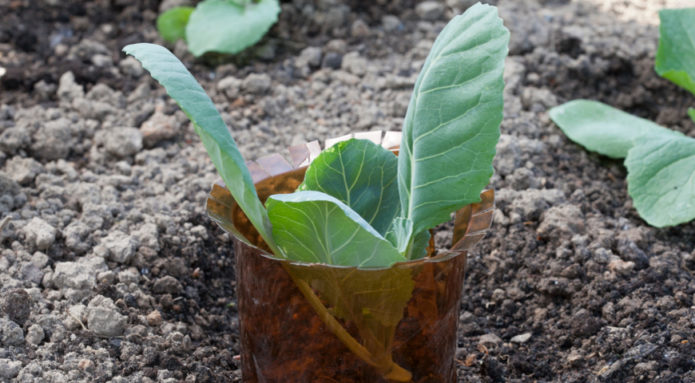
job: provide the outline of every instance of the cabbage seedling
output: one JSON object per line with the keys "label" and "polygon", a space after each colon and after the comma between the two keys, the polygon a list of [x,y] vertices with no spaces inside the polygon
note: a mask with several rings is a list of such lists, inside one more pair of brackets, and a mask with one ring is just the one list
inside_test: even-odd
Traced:
{"label": "cabbage seedling", "polygon": [[191,53],[196,56],[200,56],[208,52],[235,54],[256,43],[260,40],[277,20],[281,8],[278,0],[204,0],[195,7],[182,6],[173,8],[161,14],[157,20],[157,28],[161,36],[167,41],[173,43],[180,39],[185,40]]}
{"label": "cabbage seedling", "polygon": [[[503,110],[503,68],[508,49],[509,35],[494,7],[477,4],[450,21],[435,41],[416,83],[405,118],[398,158],[391,152],[369,141],[349,140],[325,150],[309,165],[303,182],[294,193],[270,195],[265,204],[259,200],[248,169],[228,129],[208,96],[179,60],[163,47],[150,44],[127,45],[123,50],[139,60],[189,117],[233,198],[263,239],[275,257],[288,260],[285,269],[326,326],[356,355],[392,381],[410,381],[411,373],[395,363],[391,355],[394,335],[415,286],[410,268],[392,267],[395,263],[425,257],[430,228],[450,219],[450,214],[462,207],[480,200],[480,192],[489,181]],[[336,316],[354,325],[362,340],[362,345],[337,321]],[[321,281],[310,286],[307,281]],[[351,266],[347,267],[328,267],[324,265]]]}
{"label": "cabbage seedling", "polygon": [[[626,113],[599,102],[586,100],[574,100],[549,110],[550,117],[565,133],[569,138],[588,149],[613,158],[624,158],[628,173],[628,191],[640,216],[652,226],[660,227],[676,225],[695,219],[695,139],[660,126],[652,122]],[[654,70],[661,76],[695,94],[695,39],[695,8],[683,9],[660,10],[660,35]],[[695,109],[690,108],[688,113],[695,122]]]}
{"label": "cabbage seedling", "polygon": [[231,193],[276,257],[298,261],[360,267],[388,267],[395,263],[423,256],[431,228],[449,219],[452,212],[479,199],[480,192],[489,181],[503,110],[503,67],[508,48],[509,35],[494,7],[477,4],[463,14],[452,19],[437,38],[416,82],[404,122],[399,158],[385,149],[366,141],[352,140],[326,150],[310,165],[305,182],[292,194],[270,196],[264,207],[258,198],[248,170],[234,140],[212,102],[182,63],[165,48],[150,44],[127,45],[123,51],[134,56],[159,81],[192,121],[205,147]]}

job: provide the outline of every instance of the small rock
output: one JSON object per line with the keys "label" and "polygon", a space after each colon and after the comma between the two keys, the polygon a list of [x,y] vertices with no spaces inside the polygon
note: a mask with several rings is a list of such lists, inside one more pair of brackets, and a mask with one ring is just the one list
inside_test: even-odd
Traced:
{"label": "small rock", "polygon": [[35,284],[40,284],[43,278],[43,273],[38,267],[31,263],[26,263],[21,266],[20,275],[22,280],[31,282]]}
{"label": "small rock", "polygon": [[140,77],[143,73],[143,69],[141,64],[135,58],[131,56],[127,56],[126,58],[122,59],[119,63],[119,67],[122,73],[132,77],[136,78]]}
{"label": "small rock", "polygon": [[67,248],[79,254],[82,254],[86,252],[92,247],[92,243],[89,240],[89,236],[93,229],[92,229],[81,221],[74,220],[62,231]]}
{"label": "small rock", "polygon": [[522,90],[521,101],[524,108],[534,111],[548,110],[558,104],[556,96],[548,89],[544,88],[542,89],[531,87],[526,87]]}
{"label": "small rock", "polygon": [[228,76],[220,80],[217,84],[217,89],[222,92],[226,95],[228,99],[232,100],[236,99],[239,95],[240,89],[242,81],[233,76]]}
{"label": "small rock", "polygon": [[31,299],[28,293],[23,289],[15,289],[5,294],[4,300],[2,302],[2,312],[9,317],[9,319],[17,323],[22,327],[29,317],[31,310]]}
{"label": "small rock", "polygon": [[161,314],[158,310],[154,310],[146,316],[147,324],[153,327],[159,326],[162,322],[162,318]]}
{"label": "small rock", "polygon": [[100,307],[90,308],[88,312],[87,321],[89,330],[94,332],[97,336],[108,337],[113,337],[122,335],[127,321],[127,317],[117,312],[118,311]]}
{"label": "small rock", "polygon": [[418,4],[415,11],[418,16],[422,19],[430,21],[434,21],[439,19],[444,16],[445,9],[444,5],[438,2],[434,1],[425,1]]}
{"label": "small rock", "polygon": [[56,120],[46,122],[43,126],[41,126],[33,137],[33,143],[31,147],[34,156],[44,160],[53,160],[66,158],[69,154],[72,144],[72,134],[70,128],[72,123],[64,117]]}
{"label": "small rock", "polygon": [[341,67],[344,70],[358,76],[363,76],[366,72],[367,60],[363,57],[360,56],[358,52],[349,52],[343,57]]}
{"label": "small rock", "polygon": [[270,76],[264,73],[261,74],[251,73],[243,80],[242,85],[243,89],[249,93],[258,95],[266,93],[270,89],[272,82]]}
{"label": "small rock", "polygon": [[33,182],[37,175],[43,172],[44,170],[43,166],[32,158],[26,158],[15,156],[6,163],[6,171],[9,176],[18,183],[25,186],[29,185]]}
{"label": "small rock", "polygon": [[502,339],[500,337],[493,333],[489,333],[481,336],[480,337],[478,341],[478,344],[487,345],[485,344],[492,345],[498,345],[502,343]]}
{"label": "small rock", "polygon": [[176,137],[179,129],[176,118],[172,115],[165,115],[159,107],[153,115],[140,126],[140,131],[142,135],[142,140],[145,147],[150,148],[163,141]]}
{"label": "small rock", "polygon": [[127,234],[117,230],[111,232],[105,237],[101,239],[100,244],[106,248],[108,252],[108,258],[113,261],[120,263],[129,263],[136,253],[138,242],[135,238]]}
{"label": "small rock", "polygon": [[78,368],[84,371],[90,372],[94,370],[94,363],[92,360],[88,359],[81,359],[78,364]]}
{"label": "small rock", "polygon": [[507,180],[512,187],[516,190],[523,190],[531,188],[537,188],[540,186],[540,182],[538,180],[534,175],[533,171],[529,169],[521,167],[523,168],[516,168],[511,175],[507,177]]}
{"label": "small rock", "polygon": [[108,337],[113,337],[122,335],[125,329],[127,322],[127,317],[119,313],[117,308],[111,299],[101,296],[97,296],[89,302],[87,310],[87,325],[90,331],[93,331],[97,336]]}
{"label": "small rock", "polygon": [[164,0],[160,3],[159,8],[159,12],[160,14],[166,12],[166,11],[176,7],[187,6],[191,6],[191,1],[189,0]]}
{"label": "small rock", "polygon": [[571,327],[571,333],[575,338],[582,339],[589,337],[597,333],[602,328],[600,321],[588,311],[585,309],[581,309],[572,316],[570,325]]}
{"label": "small rock", "polygon": [[620,258],[616,256],[612,256],[610,261],[608,264],[608,269],[620,275],[629,275],[635,268],[635,263],[631,261],[624,261]]}
{"label": "small rock", "polygon": [[17,346],[21,345],[24,341],[24,334],[21,327],[13,321],[0,318],[0,344],[7,346]]}
{"label": "small rock", "polygon": [[31,141],[30,135],[28,131],[20,127],[12,127],[4,130],[0,135],[0,149],[3,155],[12,155],[16,153],[20,148],[23,148],[29,145]]}
{"label": "small rock", "polygon": [[14,360],[8,359],[0,358],[0,378],[6,379],[8,380],[16,377],[21,369],[22,365],[21,361]]}
{"label": "small rock", "polygon": [[402,24],[399,18],[393,15],[386,15],[382,17],[381,21],[383,30],[387,32],[391,32],[402,28]]}
{"label": "small rock", "polygon": [[334,52],[329,52],[325,54],[321,65],[325,68],[336,69],[341,68],[342,64],[343,57],[340,53]]}
{"label": "small rock", "polygon": [[47,250],[55,241],[56,229],[41,218],[35,217],[23,228],[23,230],[27,242],[35,246],[40,250]]}
{"label": "small rock", "polygon": [[132,232],[133,236],[138,240],[140,246],[143,246],[157,251],[160,249],[159,236],[157,225],[153,223],[146,223],[136,230]]}
{"label": "small rock", "polygon": [[116,157],[121,158],[132,156],[141,150],[143,146],[143,136],[139,129],[132,127],[117,127],[112,129],[108,130],[101,134],[99,139],[108,153]]}
{"label": "small rock", "polygon": [[182,287],[178,280],[171,276],[166,276],[156,280],[153,286],[153,292],[160,294],[166,294],[164,293],[173,294],[178,294],[182,291]]}
{"label": "small rock", "polygon": [[461,12],[465,10],[477,2],[474,0],[446,0],[446,5],[451,8],[460,13]]}
{"label": "small rock", "polygon": [[569,204],[565,204],[552,207],[543,214],[542,221],[536,232],[542,237],[548,238],[552,237],[569,236],[576,234],[581,234],[585,231],[584,216],[578,206]]}
{"label": "small rock", "polygon": [[83,98],[84,96],[84,91],[83,87],[75,82],[75,75],[71,72],[67,72],[60,76],[59,83],[57,94],[59,99],[68,103],[71,103],[74,99]]}
{"label": "small rock", "polygon": [[39,345],[43,340],[45,336],[44,330],[39,324],[34,324],[29,327],[25,338],[28,343],[35,346]]}
{"label": "small rock", "polygon": [[369,27],[364,21],[360,19],[356,19],[353,23],[350,30],[351,36],[359,38],[368,36],[370,31],[369,32]]}
{"label": "small rock", "polygon": [[60,262],[56,263],[52,281],[59,289],[70,288],[80,290],[86,290],[93,289],[96,285],[95,278],[99,271],[105,270],[107,267],[103,259],[98,257],[90,256],[82,258],[77,262]]}
{"label": "small rock", "polygon": [[528,332],[526,333],[520,334],[515,336],[510,339],[510,342],[522,344],[526,342],[531,338],[532,334],[533,333]]}
{"label": "small rock", "polygon": [[583,355],[576,351],[573,351],[568,355],[567,360],[568,362],[571,366],[576,367],[582,364],[583,360]]}
{"label": "small rock", "polygon": [[302,50],[296,61],[296,67],[303,67],[307,66],[312,67],[318,67],[321,63],[321,59],[323,54],[321,47],[308,47]]}
{"label": "small rock", "polygon": [[556,278],[543,278],[539,283],[539,290],[543,293],[548,295],[552,297],[557,297],[566,298],[571,296],[571,292],[569,288],[569,282],[566,278],[562,277]]}
{"label": "small rock", "polygon": [[277,45],[274,41],[269,41],[264,44],[255,48],[254,52],[255,56],[262,60],[268,61],[272,61],[277,55]]}

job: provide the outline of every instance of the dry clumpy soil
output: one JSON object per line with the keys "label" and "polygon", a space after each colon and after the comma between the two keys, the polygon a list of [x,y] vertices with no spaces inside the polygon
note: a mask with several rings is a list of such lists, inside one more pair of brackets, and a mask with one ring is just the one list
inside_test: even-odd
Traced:
{"label": "dry clumpy soil", "polygon": [[[144,41],[161,43],[153,24],[159,11],[184,1],[111,1],[0,0],[0,122],[0,249],[0,382],[240,382],[234,258],[229,236],[211,223],[204,211],[205,197],[217,175],[186,118],[133,59],[126,59],[119,51],[124,44]],[[695,125],[684,116],[694,98],[657,76],[652,69],[658,34],[657,9],[666,6],[695,6],[691,0],[574,0],[500,0],[495,2],[512,34],[506,73],[505,115],[492,184],[498,195],[493,230],[470,255],[459,321],[459,382],[695,382],[695,223],[664,229],[649,228],[634,212],[627,191],[622,163],[589,153],[566,139],[547,117],[548,108],[577,97],[597,99],[695,137]],[[473,3],[467,0],[421,1],[284,0],[279,22],[258,46],[233,59],[213,55],[196,61],[181,43],[171,47],[195,74],[221,110],[245,156],[254,159],[304,141],[339,136],[351,131],[399,129],[415,78],[433,41],[447,20]]]}

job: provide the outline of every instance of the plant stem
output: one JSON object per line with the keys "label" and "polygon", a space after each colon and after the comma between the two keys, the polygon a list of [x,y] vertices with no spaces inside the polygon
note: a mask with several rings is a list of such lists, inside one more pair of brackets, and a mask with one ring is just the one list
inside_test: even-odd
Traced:
{"label": "plant stem", "polygon": [[348,349],[361,359],[378,370],[387,379],[399,382],[406,382],[411,381],[412,377],[411,373],[397,364],[390,358],[381,363],[377,362],[375,357],[350,334],[330,313],[313,291],[306,281],[295,277],[292,272],[285,267],[286,270],[314,310],[330,331],[339,338]]}

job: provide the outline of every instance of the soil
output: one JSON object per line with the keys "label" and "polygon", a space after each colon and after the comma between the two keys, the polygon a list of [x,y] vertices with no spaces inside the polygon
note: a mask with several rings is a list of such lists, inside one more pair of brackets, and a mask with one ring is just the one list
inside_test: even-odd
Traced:
{"label": "soil", "polygon": [[[162,44],[153,23],[161,10],[187,1],[124,0],[66,1],[0,0],[0,97],[0,220],[0,350],[0,382],[241,382],[238,314],[235,302],[235,259],[230,237],[208,219],[203,206],[216,174],[186,117],[138,65],[119,51],[125,44],[148,41]],[[628,196],[623,163],[587,152],[567,139],[548,118],[547,109],[576,98],[593,98],[695,137],[695,126],[685,113],[694,98],[654,73],[653,64],[658,38],[658,8],[695,6],[693,0],[494,0],[512,34],[506,70],[505,113],[491,187],[497,190],[493,229],[469,255],[460,313],[457,364],[459,382],[695,382],[695,222],[661,230],[649,227],[636,213]],[[257,46],[234,58],[211,55],[196,60],[181,43],[169,47],[184,61],[216,103],[245,156],[250,159],[285,150],[291,144],[367,130],[399,130],[416,76],[437,34],[451,17],[473,3],[467,0],[449,0],[421,6],[414,0],[374,1],[296,0],[283,3],[279,22]],[[441,242],[447,237],[446,224],[437,234]]]}

